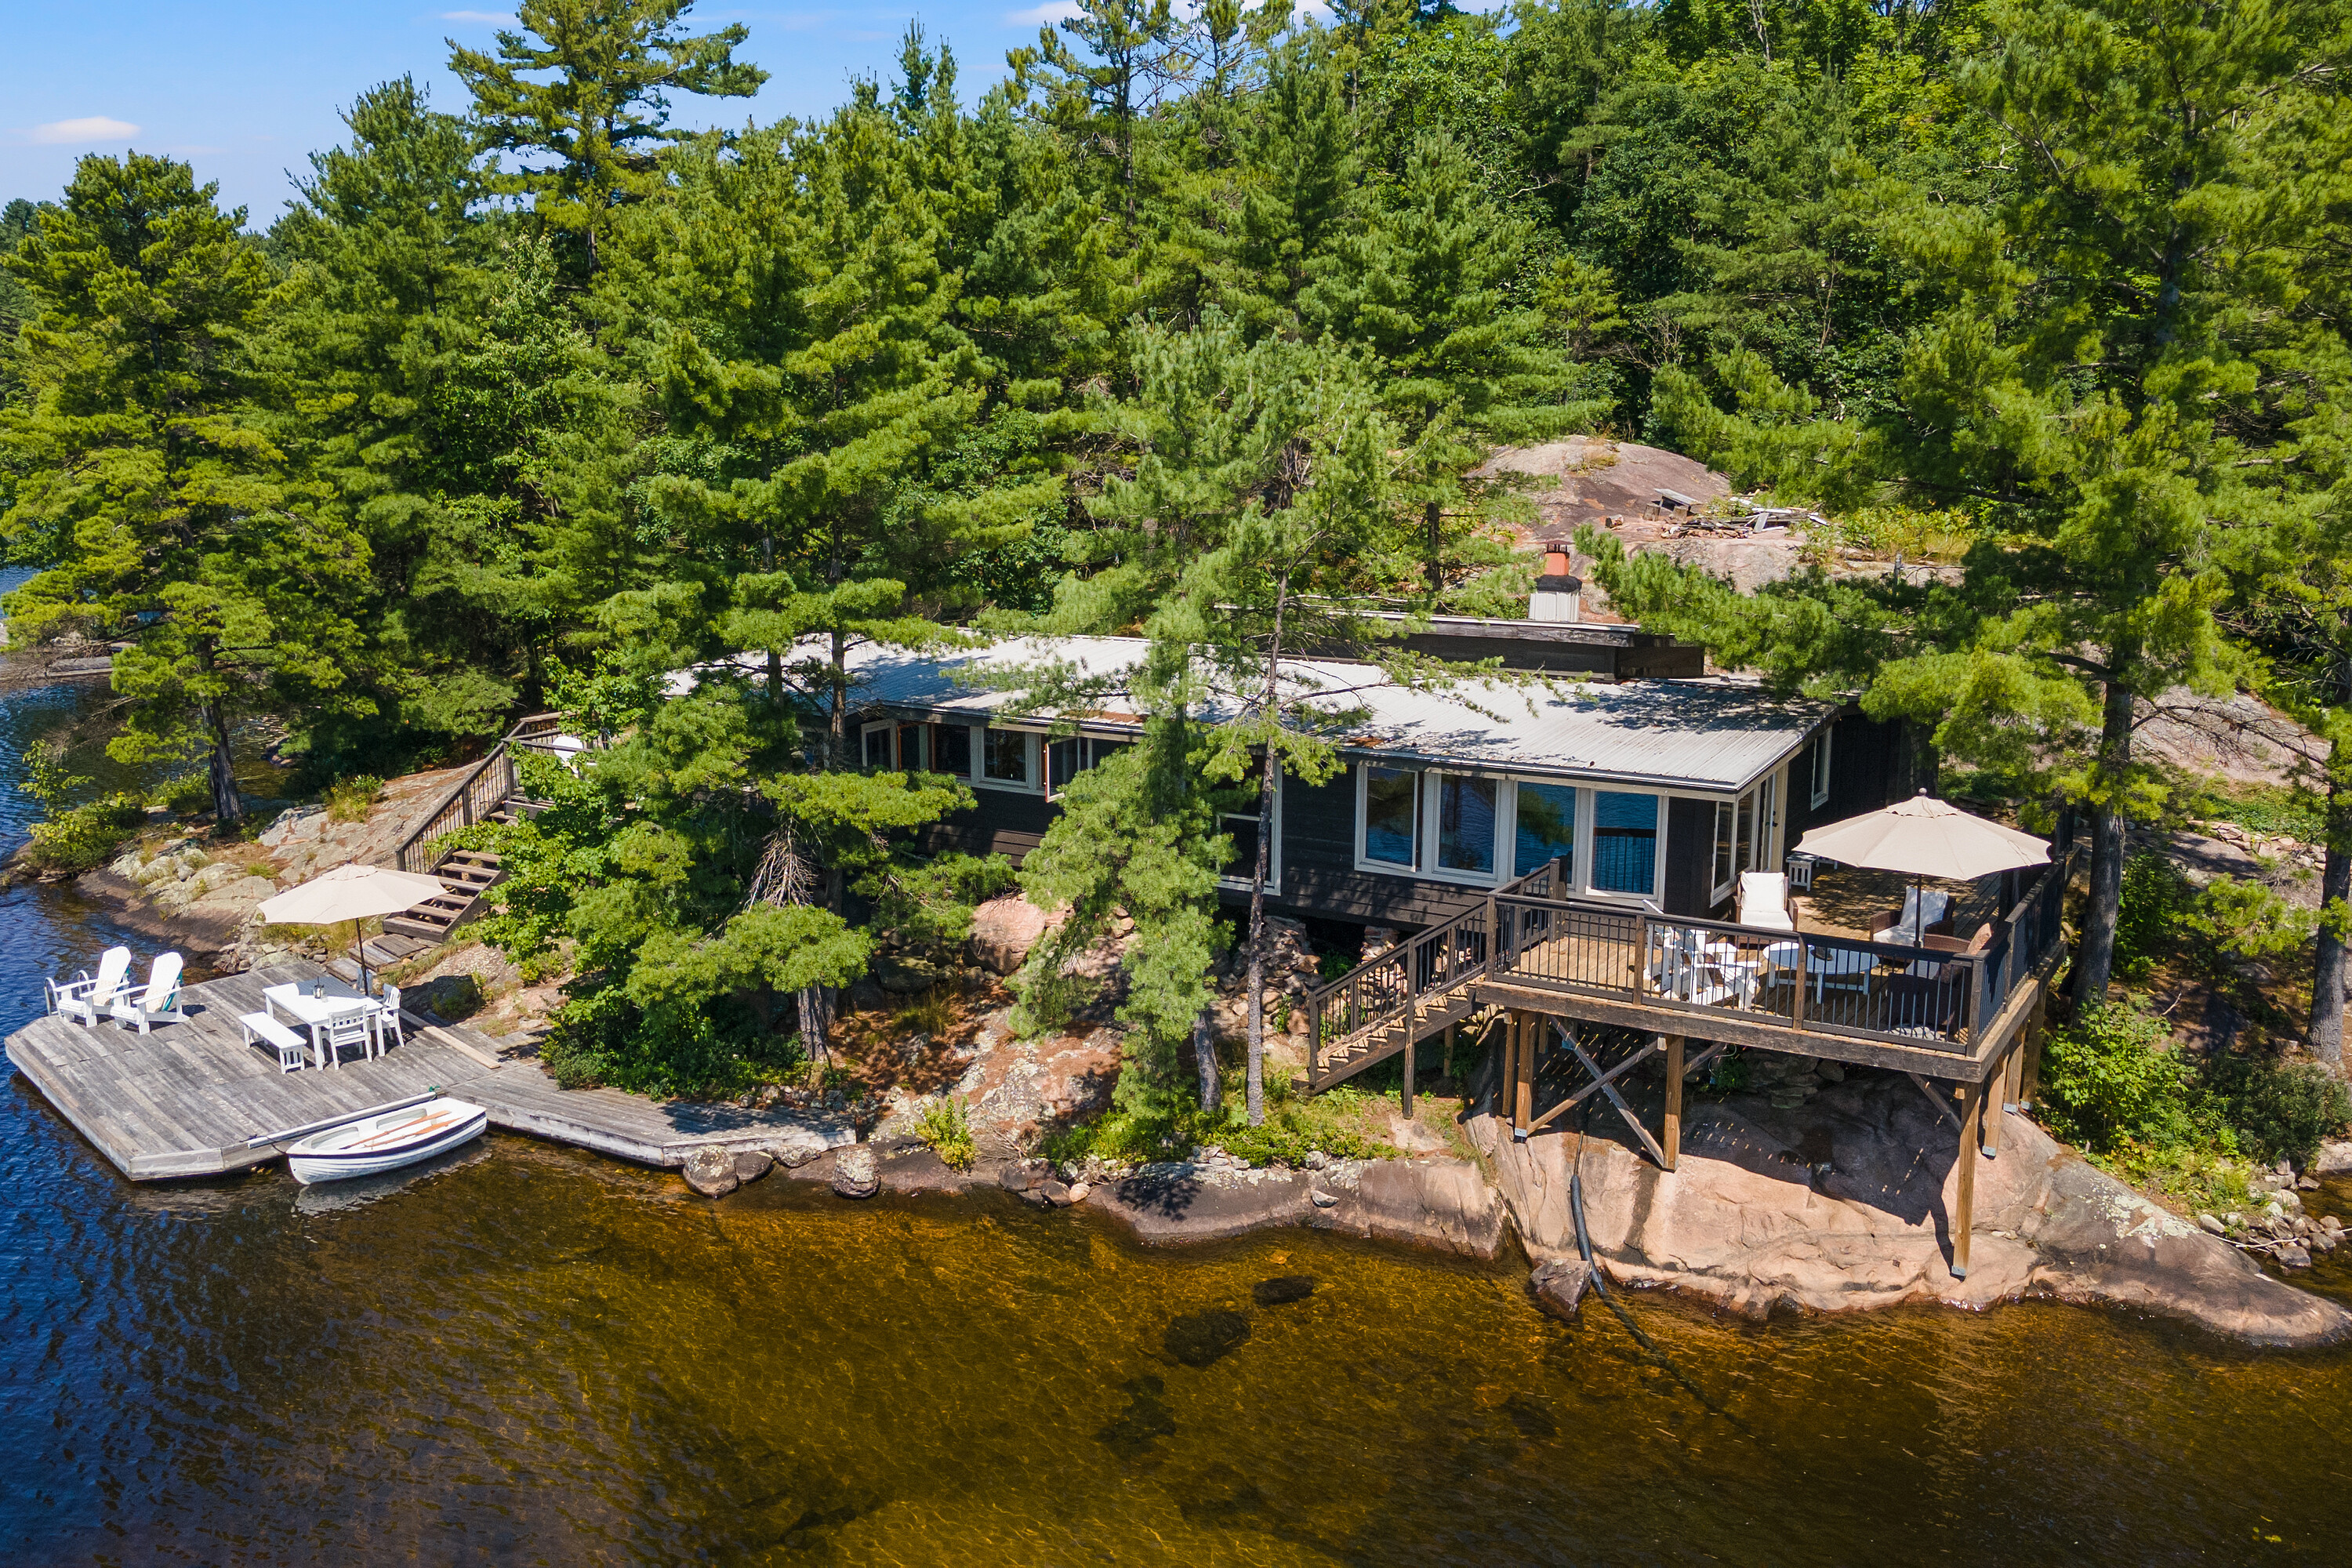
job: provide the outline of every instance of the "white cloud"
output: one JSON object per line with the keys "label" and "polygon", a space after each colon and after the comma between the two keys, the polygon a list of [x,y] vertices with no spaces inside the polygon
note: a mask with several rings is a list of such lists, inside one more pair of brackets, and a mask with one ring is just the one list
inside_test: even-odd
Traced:
{"label": "white cloud", "polygon": [[1054,23],[1077,17],[1083,14],[1081,6],[1073,0],[1045,0],[1043,3],[1024,10],[1007,13],[1004,18],[1005,24],[1014,26],[1033,26]]}
{"label": "white cloud", "polygon": [[137,134],[141,129],[138,125],[103,116],[91,116],[50,122],[32,127],[28,139],[37,144],[50,145],[121,142]]}
{"label": "white cloud", "polygon": [[516,18],[512,13],[493,13],[472,10],[458,10],[438,14],[440,20],[462,24],[499,26],[512,26]]}

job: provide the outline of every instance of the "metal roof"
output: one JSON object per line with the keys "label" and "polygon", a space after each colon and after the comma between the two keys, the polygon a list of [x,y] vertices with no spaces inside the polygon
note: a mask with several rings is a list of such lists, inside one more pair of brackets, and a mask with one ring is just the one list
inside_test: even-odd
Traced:
{"label": "metal roof", "polygon": [[[1547,776],[1633,782],[1727,794],[1741,790],[1796,752],[1835,710],[1830,703],[1772,699],[1751,684],[1722,679],[1654,679],[1601,684],[1558,677],[1463,683],[1453,694],[1397,687],[1370,665],[1328,660],[1292,660],[1283,669],[1306,692],[1347,692],[1320,700],[1328,708],[1362,710],[1367,717],[1346,729],[1342,750],[1354,756]],[[986,686],[1023,668],[1059,662],[1093,675],[1117,677],[1138,663],[1147,644],[1134,637],[1013,638],[981,649],[929,654],[868,645],[850,650],[856,706],[984,718],[1016,702],[1015,694]],[[1032,729],[1065,721],[1088,732],[1133,730],[1140,721],[1113,695],[1096,711],[1008,720]]]}

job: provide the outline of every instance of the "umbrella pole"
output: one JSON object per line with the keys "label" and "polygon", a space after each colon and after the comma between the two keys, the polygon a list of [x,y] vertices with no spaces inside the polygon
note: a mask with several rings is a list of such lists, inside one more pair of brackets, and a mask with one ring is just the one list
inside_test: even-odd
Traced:
{"label": "umbrella pole", "polygon": [[361,931],[362,921],[354,918],[353,924],[355,959],[359,968],[361,994],[363,999],[372,995],[363,937]]}

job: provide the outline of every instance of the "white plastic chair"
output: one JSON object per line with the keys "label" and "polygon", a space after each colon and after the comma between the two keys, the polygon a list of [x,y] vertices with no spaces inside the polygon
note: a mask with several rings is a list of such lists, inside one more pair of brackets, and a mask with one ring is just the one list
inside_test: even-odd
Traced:
{"label": "white plastic chair", "polygon": [[401,993],[399,987],[387,984],[382,987],[382,1007],[377,1023],[379,1049],[389,1049],[383,1043],[383,1035],[388,1031],[394,1040],[404,1047],[404,1033],[401,1019]]}
{"label": "white plastic chair", "polygon": [[1784,873],[1746,872],[1740,875],[1738,896],[1738,921],[1742,925],[1792,931],[1797,928],[1788,907],[1788,879]]}
{"label": "white plastic chair", "polygon": [[126,945],[108,949],[101,956],[97,978],[87,982],[78,979],[60,987],[52,983],[51,1004],[59,1015],[78,1018],[88,1027],[94,1027],[100,1011],[110,1010],[122,994],[132,955]]}
{"label": "white plastic chair", "polygon": [[372,1032],[369,1016],[363,1013],[332,1019],[318,1028],[321,1049],[328,1058],[324,1065],[340,1068],[342,1047],[357,1046],[363,1061],[369,1058]]}
{"label": "white plastic chair", "polygon": [[127,990],[110,1006],[110,1016],[118,1027],[135,1023],[141,1035],[149,1034],[151,1023],[161,1021],[189,1022],[178,1005],[184,959],[175,951],[159,954],[152,963],[149,982],[142,994],[133,996]]}

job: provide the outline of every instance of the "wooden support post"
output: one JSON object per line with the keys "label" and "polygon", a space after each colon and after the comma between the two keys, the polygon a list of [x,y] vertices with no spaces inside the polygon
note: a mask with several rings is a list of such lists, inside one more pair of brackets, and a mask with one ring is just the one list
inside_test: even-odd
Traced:
{"label": "wooden support post", "polygon": [[1513,1085],[1516,1080],[1516,1051],[1518,1034],[1518,1013],[1515,1010],[1504,1012],[1501,1021],[1500,1064],[1494,1101],[1494,1114],[1507,1117]]}
{"label": "wooden support post", "polygon": [[1979,1092],[1979,1098],[1985,1101],[1981,1131],[1981,1151],[1985,1158],[1997,1158],[2000,1150],[2009,1075],[2019,1053],[2013,1045],[2000,1060],[1995,1063]]}
{"label": "wooden support post", "polygon": [[2049,991],[2045,986],[2038,992],[2025,1026],[2026,1043],[2022,1055],[2021,1079],[2017,1090],[2017,1102],[2027,1107],[2038,1099],[2040,1072]]}
{"label": "wooden support post", "polygon": [[1664,1038],[1666,1071],[1666,1088],[1662,1145],[1664,1156],[1663,1163],[1664,1169],[1671,1173],[1676,1168],[1681,1133],[1683,1101],[1685,1037],[1667,1035]]}
{"label": "wooden support post", "polygon": [[1958,1147],[1956,1191],[1951,1218],[1953,1255],[1952,1272],[1956,1279],[1965,1279],[1969,1271],[1978,1149],[1987,1086],[1980,1083],[1966,1087]]}
{"label": "wooden support post", "polygon": [[1513,1094],[1513,1123],[1515,1139],[1523,1140],[1528,1136],[1532,1110],[1534,1066],[1542,1024],[1542,1016],[1531,1013],[1521,1013],[1520,1017],[1520,1037]]}
{"label": "wooden support post", "polygon": [[1418,1041],[1409,1041],[1402,1053],[1402,1079],[1401,1102],[1403,1117],[1410,1121],[1414,1113],[1416,1060],[1418,1048]]}

